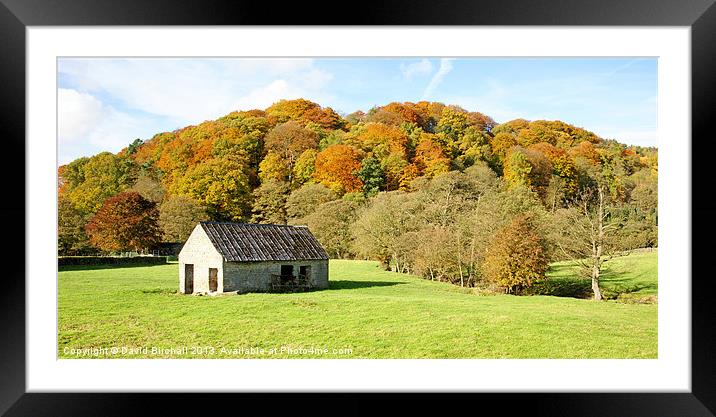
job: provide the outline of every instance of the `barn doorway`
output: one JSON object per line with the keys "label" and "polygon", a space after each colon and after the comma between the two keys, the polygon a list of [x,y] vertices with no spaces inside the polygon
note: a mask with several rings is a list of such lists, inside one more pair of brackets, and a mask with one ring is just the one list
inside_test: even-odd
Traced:
{"label": "barn doorway", "polygon": [[209,291],[212,292],[216,292],[218,289],[218,269],[216,268],[209,268]]}
{"label": "barn doorway", "polygon": [[310,273],[311,271],[310,266],[300,266],[299,269],[298,284],[305,287],[308,287],[310,280]]}
{"label": "barn doorway", "polygon": [[193,293],[194,271],[194,264],[185,264],[184,279],[184,293],[189,294]]}

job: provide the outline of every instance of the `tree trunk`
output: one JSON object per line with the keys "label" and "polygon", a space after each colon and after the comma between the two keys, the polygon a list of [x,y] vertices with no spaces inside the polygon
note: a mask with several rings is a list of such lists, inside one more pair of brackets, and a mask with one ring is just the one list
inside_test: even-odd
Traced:
{"label": "tree trunk", "polygon": [[592,288],[594,295],[594,301],[598,301],[602,300],[602,296],[601,291],[599,286],[600,270],[599,266],[595,265],[592,270]]}
{"label": "tree trunk", "polygon": [[604,229],[605,229],[604,221],[605,217],[604,208],[604,195],[601,185],[598,189],[598,216],[597,221],[598,231],[598,237],[594,255],[592,271],[592,287],[594,294],[594,300],[599,301],[603,298],[599,286],[600,273],[602,261],[603,246],[605,239]]}

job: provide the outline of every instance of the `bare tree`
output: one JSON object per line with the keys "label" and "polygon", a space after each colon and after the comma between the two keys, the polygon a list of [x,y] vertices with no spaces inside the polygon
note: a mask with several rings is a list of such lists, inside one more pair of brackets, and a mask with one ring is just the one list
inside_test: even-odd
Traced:
{"label": "bare tree", "polygon": [[601,300],[603,295],[599,286],[604,264],[616,256],[626,254],[618,244],[617,233],[621,226],[618,219],[612,215],[613,208],[610,203],[605,184],[596,184],[579,192],[572,202],[571,207],[558,211],[557,233],[559,236],[557,240],[559,249],[569,258],[576,260],[579,264],[583,275],[591,279],[594,300]]}

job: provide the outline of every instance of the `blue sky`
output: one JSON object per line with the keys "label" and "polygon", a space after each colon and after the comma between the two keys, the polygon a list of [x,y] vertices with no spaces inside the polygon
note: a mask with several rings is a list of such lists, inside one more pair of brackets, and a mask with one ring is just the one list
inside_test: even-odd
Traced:
{"label": "blue sky", "polygon": [[588,129],[603,137],[616,139],[624,143],[656,147],[657,127],[657,60],[653,58],[446,58],[288,59],[190,58],[183,59],[149,58],[145,59],[63,58],[58,61],[58,136],[60,165],[104,150],[118,152],[135,138],[149,139],[153,134],[216,118],[232,111],[267,107],[277,100],[303,97],[346,114],[395,101],[414,101],[427,100],[459,105],[470,111],[479,111],[502,123],[515,118],[561,120]]}

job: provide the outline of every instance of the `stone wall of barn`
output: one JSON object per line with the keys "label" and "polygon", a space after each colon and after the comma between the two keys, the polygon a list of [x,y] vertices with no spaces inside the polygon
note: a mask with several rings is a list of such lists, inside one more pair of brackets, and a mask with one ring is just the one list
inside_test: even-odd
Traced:
{"label": "stone wall of barn", "polygon": [[223,257],[214,247],[206,233],[199,224],[192,232],[190,236],[180,252],[178,256],[179,266],[179,293],[185,293],[185,267],[188,263],[194,265],[194,277],[193,292],[209,292],[209,268],[218,268],[218,292],[224,291],[222,287]]}
{"label": "stone wall of barn", "polygon": [[274,261],[252,262],[225,262],[223,266],[223,291],[227,292],[236,291],[240,292],[265,291],[271,291],[271,274],[281,275],[281,265],[292,265],[294,270],[294,275],[298,275],[301,266],[310,266],[310,273],[309,282],[312,289],[323,289],[328,288],[328,260],[307,260],[305,261]]}

